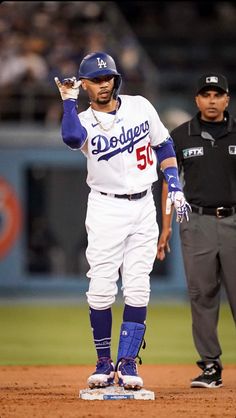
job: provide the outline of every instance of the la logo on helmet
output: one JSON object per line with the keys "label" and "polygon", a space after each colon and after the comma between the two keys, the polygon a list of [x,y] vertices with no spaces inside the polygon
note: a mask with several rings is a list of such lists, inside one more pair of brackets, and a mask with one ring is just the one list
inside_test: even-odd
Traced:
{"label": "la logo on helmet", "polygon": [[105,61],[98,57],[97,59],[98,67],[101,68],[103,68],[101,67],[105,68],[107,67],[107,63]]}

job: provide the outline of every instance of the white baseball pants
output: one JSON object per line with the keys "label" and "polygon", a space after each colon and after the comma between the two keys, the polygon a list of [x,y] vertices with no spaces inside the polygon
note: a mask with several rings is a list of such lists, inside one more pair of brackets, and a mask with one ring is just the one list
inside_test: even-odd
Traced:
{"label": "white baseball pants", "polygon": [[87,259],[90,267],[87,276],[90,280],[88,292],[86,293],[89,306],[95,309],[107,309],[114,303],[118,290],[117,283],[120,271],[122,279],[122,289],[125,304],[136,307],[147,306],[150,296],[150,276],[156,255],[159,230],[156,219],[156,209],[151,189],[146,196],[138,200],[131,200],[112,197],[107,196],[95,191],[91,191],[88,198],[88,203],[86,219],[86,226],[88,237],[88,246],[86,252]]}

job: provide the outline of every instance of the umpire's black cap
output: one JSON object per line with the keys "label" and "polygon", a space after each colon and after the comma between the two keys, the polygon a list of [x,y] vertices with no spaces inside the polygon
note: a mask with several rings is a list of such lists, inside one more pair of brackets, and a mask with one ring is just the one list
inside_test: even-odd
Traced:
{"label": "umpire's black cap", "polygon": [[197,90],[196,94],[198,94],[203,91],[213,89],[213,90],[222,91],[228,94],[229,92],[228,83],[227,79],[224,75],[220,74],[210,73],[209,74],[205,74],[200,77],[197,83]]}

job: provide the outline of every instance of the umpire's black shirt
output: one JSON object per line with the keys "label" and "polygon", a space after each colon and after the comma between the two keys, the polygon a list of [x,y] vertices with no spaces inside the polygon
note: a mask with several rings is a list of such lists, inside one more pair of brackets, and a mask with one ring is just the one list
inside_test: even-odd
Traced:
{"label": "umpire's black shirt", "polygon": [[183,176],[184,193],[188,202],[202,207],[229,207],[236,206],[236,120],[225,110],[223,122],[206,122],[200,119],[200,112],[196,114],[194,118],[174,129],[171,133],[174,142],[177,159],[180,172]]}

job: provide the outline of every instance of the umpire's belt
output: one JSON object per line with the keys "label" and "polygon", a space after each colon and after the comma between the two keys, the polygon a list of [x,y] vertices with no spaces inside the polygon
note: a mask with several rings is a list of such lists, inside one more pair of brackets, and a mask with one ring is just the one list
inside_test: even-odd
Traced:
{"label": "umpire's belt", "polygon": [[106,195],[112,197],[131,200],[136,200],[140,199],[146,195],[147,194],[147,190],[144,191],[139,193],[131,194],[114,194],[102,192],[99,192],[103,195]]}
{"label": "umpire's belt", "polygon": [[236,207],[221,207],[213,208],[201,207],[194,205],[191,204],[192,212],[197,213],[201,215],[212,215],[217,217],[218,218],[222,218],[231,216],[235,214],[236,212]]}

